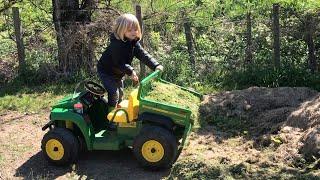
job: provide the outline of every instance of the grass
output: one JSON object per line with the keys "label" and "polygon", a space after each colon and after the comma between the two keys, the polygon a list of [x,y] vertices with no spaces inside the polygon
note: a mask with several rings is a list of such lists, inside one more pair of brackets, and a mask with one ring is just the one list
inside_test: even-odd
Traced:
{"label": "grass", "polygon": [[[198,156],[193,156],[191,157],[184,157],[179,159],[173,166],[168,177],[165,178],[170,180],[177,179],[302,179],[315,179],[313,180],[319,179],[319,172],[315,171],[306,172],[302,172],[297,169],[292,168],[288,168],[280,164],[275,165],[269,164],[251,164],[246,162],[234,163],[216,163],[209,159],[204,159]],[[263,152],[260,154],[263,156]]]}
{"label": "grass", "polygon": [[145,98],[148,99],[163,103],[175,105],[191,110],[192,114],[191,115],[191,119],[195,121],[194,122],[195,126],[199,126],[199,120],[198,122],[199,114],[200,98],[187,91],[183,90],[180,88],[174,85],[160,82],[152,82],[152,89]]}
{"label": "grass", "polygon": [[62,96],[56,96],[50,93],[44,93],[24,94],[24,93],[16,96],[12,95],[8,95],[0,98],[0,113],[7,110],[22,112],[30,112],[32,113],[40,111],[44,109],[47,109]]}
{"label": "grass", "polygon": [[72,92],[75,84],[44,84],[37,86],[30,86],[32,87],[24,86],[20,86],[16,84],[9,84],[9,85],[1,89],[0,94],[0,113],[4,113],[5,111],[9,111],[28,112],[32,113],[47,109],[61,98],[66,95]]}
{"label": "grass", "polygon": [[[72,94],[77,84],[76,83],[66,84],[68,83],[46,84],[42,84],[38,86],[30,86],[22,85],[18,83],[12,83],[14,84],[9,84],[4,87],[0,89],[0,114],[4,113],[7,111],[16,111],[24,113],[35,113],[43,110],[47,110],[58,101],[65,96],[69,94]],[[124,89],[125,93],[124,99],[128,97],[129,92],[135,87],[129,86]],[[81,83],[79,90],[83,90]]]}

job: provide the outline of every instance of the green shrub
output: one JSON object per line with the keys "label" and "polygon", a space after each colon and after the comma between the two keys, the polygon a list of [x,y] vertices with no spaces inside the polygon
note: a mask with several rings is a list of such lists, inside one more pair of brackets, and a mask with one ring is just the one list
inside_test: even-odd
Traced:
{"label": "green shrub", "polygon": [[275,87],[281,87],[285,86],[294,87],[310,87],[317,90],[320,90],[320,73],[313,74],[307,69],[291,67],[283,67],[279,70],[268,67],[251,66],[250,68],[238,70],[234,70],[227,72],[223,78],[221,78],[222,86],[228,89],[243,89],[252,86]]}

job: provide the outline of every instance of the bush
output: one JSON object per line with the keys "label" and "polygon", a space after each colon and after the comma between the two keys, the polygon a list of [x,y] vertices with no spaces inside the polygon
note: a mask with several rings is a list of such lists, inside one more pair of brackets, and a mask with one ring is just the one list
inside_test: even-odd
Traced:
{"label": "bush", "polygon": [[320,90],[320,77],[319,73],[313,74],[308,70],[303,68],[289,67],[283,67],[279,70],[268,67],[251,66],[246,69],[237,70],[233,70],[228,72],[221,78],[222,86],[228,89],[242,89],[247,88],[251,86],[274,87],[281,87],[285,86],[294,87],[310,87],[317,90]]}

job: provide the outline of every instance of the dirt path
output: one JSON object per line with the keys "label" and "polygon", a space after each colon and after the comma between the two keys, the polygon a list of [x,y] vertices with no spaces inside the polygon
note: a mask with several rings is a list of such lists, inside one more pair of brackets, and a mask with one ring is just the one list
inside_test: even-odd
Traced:
{"label": "dirt path", "polygon": [[160,179],[168,175],[168,171],[161,171],[153,172],[147,171],[139,167],[130,149],[119,151],[97,151],[85,153],[79,160],[77,164],[69,167],[56,167],[47,163],[42,154],[40,146],[41,140],[45,132],[41,130],[42,125],[46,123],[49,112],[44,112],[40,114],[23,114],[16,112],[8,112],[8,113],[0,115],[0,168],[0,179],[84,179],[122,179],[130,177],[130,179]]}
{"label": "dirt path", "polygon": [[[192,132],[188,137],[189,142],[179,158],[172,168],[166,171],[149,172],[139,167],[130,149],[119,151],[97,151],[83,154],[76,165],[65,167],[50,166],[44,158],[40,149],[41,140],[45,132],[41,131],[41,127],[46,123],[49,113],[48,111],[37,114],[23,114],[15,112],[10,112],[0,115],[0,168],[0,179],[123,179],[127,178],[134,179],[161,179],[167,177],[171,179],[316,179],[320,179],[320,109],[320,93],[306,88],[274,88],[276,89],[252,87],[244,90],[218,93],[206,97],[200,109],[201,116],[205,119],[207,124],[196,132]],[[310,160],[304,150],[312,155]]]}

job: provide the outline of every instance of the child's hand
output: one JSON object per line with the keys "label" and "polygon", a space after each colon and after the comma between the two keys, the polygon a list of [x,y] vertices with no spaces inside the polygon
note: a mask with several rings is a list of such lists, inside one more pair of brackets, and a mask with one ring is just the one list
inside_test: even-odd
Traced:
{"label": "child's hand", "polygon": [[163,71],[163,67],[164,68],[162,65],[158,65],[158,67],[157,65],[155,70],[158,70]]}
{"label": "child's hand", "polygon": [[133,71],[131,76],[130,77],[134,83],[135,84],[139,82],[139,79],[135,71]]}

